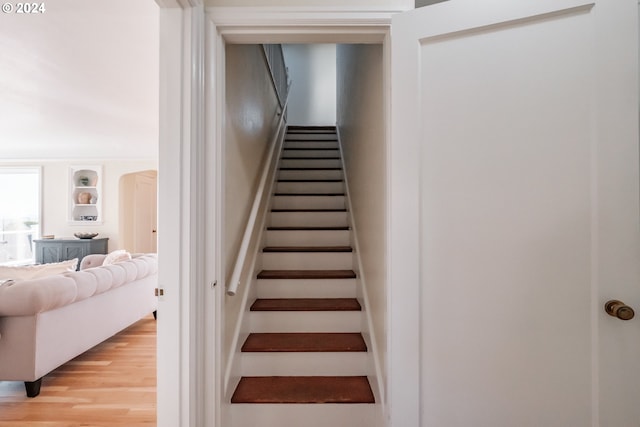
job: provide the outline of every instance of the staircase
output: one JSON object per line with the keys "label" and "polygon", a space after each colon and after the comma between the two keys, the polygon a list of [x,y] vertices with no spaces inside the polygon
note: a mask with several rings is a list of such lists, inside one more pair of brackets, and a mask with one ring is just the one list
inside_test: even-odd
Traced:
{"label": "staircase", "polygon": [[231,399],[231,418],[234,427],[265,426],[303,426],[308,427],[375,426],[375,399],[368,378],[370,367],[366,343],[361,333],[362,309],[356,297],[356,275],[353,269],[353,255],[347,211],[341,157],[334,127],[307,127],[289,126],[281,157],[262,256],[263,270],[256,276],[257,298],[251,305],[250,314],[251,333],[242,346],[241,363],[242,376]]}

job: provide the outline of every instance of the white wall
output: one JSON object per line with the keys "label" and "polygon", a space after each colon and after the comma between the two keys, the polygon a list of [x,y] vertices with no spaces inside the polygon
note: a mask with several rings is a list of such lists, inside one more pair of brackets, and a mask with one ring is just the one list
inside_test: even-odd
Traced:
{"label": "white wall", "polygon": [[287,122],[291,125],[334,125],[336,118],[336,46],[332,44],[315,44],[311,45],[301,44],[290,44],[283,46],[286,65],[289,71],[289,76],[292,83],[289,96],[289,104],[287,116]]}
{"label": "white wall", "polygon": [[0,159],[124,158],[157,158],[158,131],[158,102],[159,9],[153,0],[57,0],[45,3],[46,11],[39,15],[1,14],[0,22]]}
{"label": "white wall", "polygon": [[[93,160],[89,161],[72,161],[68,160],[58,161],[0,162],[0,166],[14,166],[25,165],[42,167],[42,224],[41,231],[43,235],[52,234],[58,237],[73,237],[74,232],[98,232],[100,237],[109,237],[109,250],[121,249],[121,241],[119,237],[119,180],[122,175],[132,172],[153,169],[157,169],[157,162],[153,160],[129,160],[121,159],[116,161]],[[103,223],[94,225],[90,224],[72,225],[68,224],[69,166],[82,164],[102,165],[102,213]]]}
{"label": "white wall", "polygon": [[357,275],[364,280],[369,302],[369,308],[373,323],[372,335],[377,346],[375,350],[380,357],[380,366],[385,366],[386,352],[387,291],[386,270],[387,175],[383,82],[383,51],[381,45],[337,45],[337,122],[344,151],[344,158],[358,242],[359,255],[362,263],[362,269]]}
{"label": "white wall", "polygon": [[[225,151],[225,213],[224,224],[225,274],[228,281],[232,273],[261,174],[264,158],[277,125],[279,106],[277,97],[269,76],[260,46],[256,45],[226,45],[226,104]],[[225,348],[229,348],[241,302],[244,289],[239,289],[237,296],[226,298],[225,313],[227,317],[225,339]]]}

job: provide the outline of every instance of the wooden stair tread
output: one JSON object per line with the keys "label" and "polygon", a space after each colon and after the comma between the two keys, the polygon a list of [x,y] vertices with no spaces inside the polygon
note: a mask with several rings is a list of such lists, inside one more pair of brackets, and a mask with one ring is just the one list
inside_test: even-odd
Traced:
{"label": "wooden stair tread", "polygon": [[242,377],[231,399],[231,403],[358,403],[376,403],[367,376],[275,376],[273,377]]}
{"label": "wooden stair tread", "polygon": [[317,132],[303,132],[297,131],[299,132],[287,132],[285,140],[292,139],[300,138],[304,141],[306,141],[305,137],[319,137],[317,138],[327,137],[334,141],[337,141],[337,135],[335,131]]}
{"label": "wooden stair tread", "polygon": [[242,352],[367,352],[367,347],[365,341],[360,333],[251,333],[246,340],[242,347]]}
{"label": "wooden stair tread", "polygon": [[352,246],[268,246],[263,248],[263,252],[353,252]]}
{"label": "wooden stair tread", "polygon": [[304,136],[308,135],[313,136],[336,136],[337,132],[333,129],[327,129],[325,130],[291,130],[286,133],[287,136],[303,135]]}
{"label": "wooden stair tread", "polygon": [[284,156],[280,158],[283,160],[340,160],[340,157],[296,157]]}
{"label": "wooden stair tread", "polygon": [[[337,142],[337,139],[331,139],[319,138],[315,139],[307,138],[287,138],[286,137],[285,142],[301,142],[305,143],[307,142],[311,143],[318,142]],[[284,147],[283,149],[289,149],[285,147]]]}
{"label": "wooden stair tread", "polygon": [[345,196],[345,193],[274,193],[274,196],[284,196],[291,197],[310,196],[321,197],[330,196],[334,197]]}
{"label": "wooden stair tread", "polygon": [[298,183],[327,183],[325,182],[334,183],[343,182],[343,180],[341,179],[278,179],[277,182]]}
{"label": "wooden stair tread", "polygon": [[342,170],[342,168],[338,167],[333,167],[320,168],[316,167],[304,168],[297,167],[299,168],[287,167],[282,167],[278,170],[285,171],[333,171]]}
{"label": "wooden stair tread", "polygon": [[[338,148],[328,147],[285,147],[284,146],[283,151],[289,151],[287,150],[296,151],[335,151],[339,150]],[[314,142],[325,141],[325,140],[302,140],[305,142],[309,141]],[[332,142],[334,141],[328,140],[326,140],[328,142]],[[286,141],[292,142],[294,142],[290,140]],[[299,142],[303,142],[301,141],[296,141]]]}
{"label": "wooden stair tread", "polygon": [[322,137],[324,136],[337,138],[337,133],[335,130],[315,131],[303,131],[297,130],[299,131],[291,131],[287,132],[286,136],[287,138],[292,137],[297,137],[312,136]]}
{"label": "wooden stair tread", "polygon": [[271,212],[283,213],[284,212],[314,212],[319,213],[326,212],[324,213],[333,212],[347,212],[347,210],[343,208],[344,209],[285,209],[275,208],[277,209],[272,209]]}
{"label": "wooden stair tread", "polygon": [[287,128],[289,131],[292,130],[335,130],[337,126],[333,125],[288,125]]}
{"label": "wooden stair tread", "polygon": [[287,135],[335,135],[336,131],[333,129],[320,130],[316,129],[312,130],[305,130],[301,129],[299,130],[292,130],[287,132]]}
{"label": "wooden stair tread", "polygon": [[335,130],[337,126],[333,125],[294,125],[292,124],[287,126],[288,131],[289,130],[317,130],[315,129],[322,130]]}
{"label": "wooden stair tread", "polygon": [[269,299],[256,299],[249,310],[253,311],[361,311],[361,307],[357,299],[353,298],[273,298]]}
{"label": "wooden stair tread", "polygon": [[262,270],[257,276],[258,279],[345,279],[356,278],[356,273],[352,270]]}
{"label": "wooden stair tread", "polygon": [[269,231],[348,231],[350,227],[346,226],[329,226],[325,227],[321,226],[314,227],[308,226],[307,227],[301,226],[291,226],[275,227],[271,226],[266,228]]}

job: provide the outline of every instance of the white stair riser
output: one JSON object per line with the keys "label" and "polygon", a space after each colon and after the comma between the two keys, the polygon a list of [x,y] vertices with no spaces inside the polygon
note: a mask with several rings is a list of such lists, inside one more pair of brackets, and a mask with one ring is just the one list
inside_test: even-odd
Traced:
{"label": "white stair riser", "polygon": [[321,253],[315,252],[311,253],[297,252],[264,252],[262,255],[262,265],[264,269],[271,270],[341,270],[353,268],[352,253],[346,252],[328,253],[330,252]]}
{"label": "white stair riser", "polygon": [[261,279],[257,279],[256,284],[257,298],[356,298],[356,279]]}
{"label": "white stair riser", "polygon": [[307,170],[280,170],[278,174],[278,179],[298,179],[321,180],[326,180],[343,179],[342,170],[314,170],[311,169]]}
{"label": "white stair riser", "polygon": [[270,226],[280,227],[323,226],[347,226],[347,212],[271,212],[270,217]]}
{"label": "white stair riser", "polygon": [[307,141],[291,140],[289,141],[285,141],[284,146],[285,149],[292,148],[318,148],[322,149],[327,148],[339,148],[337,141]]}
{"label": "white stair riser", "polygon": [[275,209],[345,209],[345,196],[274,196],[272,208]]}
{"label": "white stair riser", "polygon": [[346,246],[350,244],[350,230],[268,230],[266,233],[266,246],[273,246]]}
{"label": "white stair riser", "polygon": [[242,352],[241,357],[241,371],[243,376],[316,376],[320,375],[331,376],[337,375],[362,376],[367,375],[367,352]]}
{"label": "white stair riser", "polygon": [[254,311],[250,313],[250,324],[252,332],[360,332],[361,320],[361,311],[338,311],[270,312]]}
{"label": "white stair riser", "polygon": [[351,427],[377,427],[381,424],[376,419],[376,415],[379,410],[378,404],[230,404],[231,424],[235,427]]}
{"label": "white stair riser", "polygon": [[285,140],[288,141],[296,141],[300,140],[304,141],[308,141],[325,140],[334,141],[337,139],[335,133],[311,133],[297,132],[295,133],[287,133]]}
{"label": "white stair riser", "polygon": [[280,162],[280,167],[289,168],[329,168],[342,167],[341,161],[339,160],[308,159],[282,159]]}
{"label": "white stair riser", "polygon": [[335,129],[333,130],[324,129],[320,130],[312,129],[301,129],[303,130],[295,129],[289,129],[286,135],[286,139],[296,139],[302,137],[306,137],[314,139],[329,138],[336,139],[336,135],[337,133]]}
{"label": "white stair riser", "polygon": [[339,150],[334,149],[322,150],[311,150],[303,149],[305,150],[289,149],[283,149],[282,157],[310,158],[325,157],[333,158],[335,157],[339,157]]}
{"label": "white stair riser", "polygon": [[276,182],[276,193],[301,193],[305,194],[312,193],[329,193],[333,194],[338,193],[344,193],[344,182]]}

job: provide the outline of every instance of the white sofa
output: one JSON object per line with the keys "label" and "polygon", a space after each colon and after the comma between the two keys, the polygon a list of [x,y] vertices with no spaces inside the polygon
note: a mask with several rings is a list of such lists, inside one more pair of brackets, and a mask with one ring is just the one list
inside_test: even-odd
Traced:
{"label": "white sofa", "polygon": [[112,336],[151,313],[156,314],[157,300],[153,292],[157,285],[157,256],[153,254],[141,254],[129,260],[109,265],[101,265],[106,255],[89,255],[83,259],[79,270],[36,279],[18,281],[0,286],[0,380],[25,382],[27,396],[34,397],[39,394],[42,377],[56,368]]}

